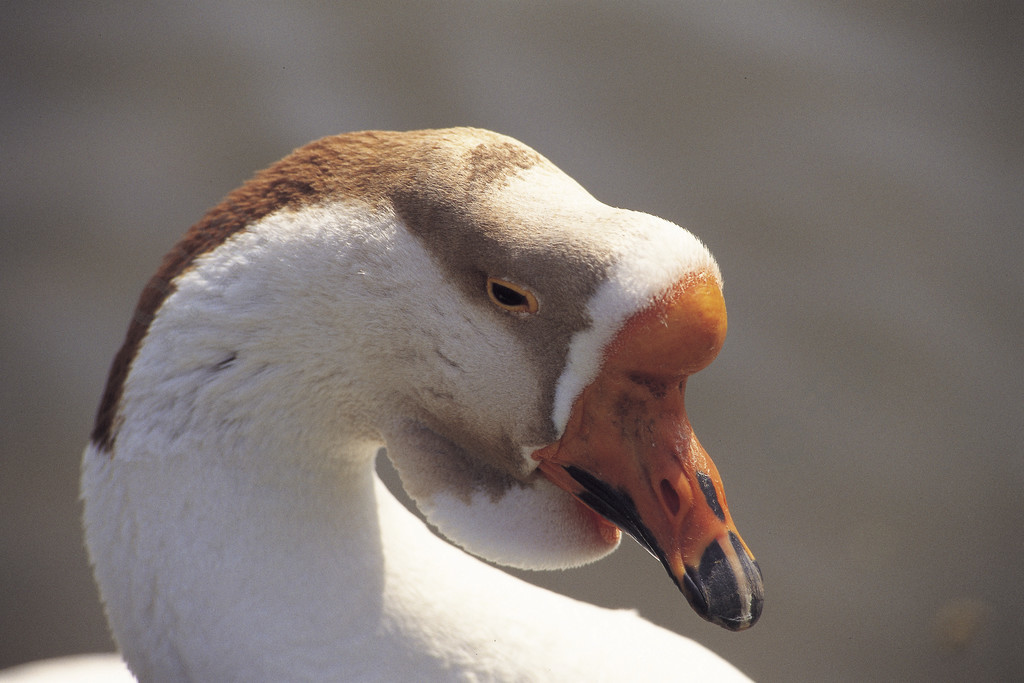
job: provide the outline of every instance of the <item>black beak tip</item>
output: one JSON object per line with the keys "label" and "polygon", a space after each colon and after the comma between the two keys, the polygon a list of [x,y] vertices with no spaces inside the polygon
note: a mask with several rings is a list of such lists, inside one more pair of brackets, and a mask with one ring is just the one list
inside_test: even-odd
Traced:
{"label": "black beak tip", "polygon": [[731,631],[740,631],[752,627],[761,616],[763,605],[763,580],[759,566],[743,549],[741,545],[734,536],[732,545],[739,565],[738,571],[734,570],[734,565],[728,562],[723,548],[717,543],[712,543],[704,552],[698,568],[687,566],[680,587],[692,608],[703,618]]}
{"label": "black beak tip", "polygon": [[735,632],[745,630],[753,626],[759,619],[761,615],[763,604],[763,598],[761,594],[756,594],[751,596],[748,611],[744,614],[737,616],[720,615],[706,617],[710,621],[728,630]]}
{"label": "black beak tip", "polygon": [[612,487],[583,469],[573,466],[564,466],[565,471],[585,490],[576,496],[592,509],[632,536],[645,548],[661,560],[666,570],[697,614],[709,621],[732,631],[744,630],[754,625],[760,616],[763,603],[763,589],[761,572],[756,562],[748,554],[735,533],[729,532],[728,549],[722,546],[722,539],[709,545],[704,551],[698,567],[686,566],[682,577],[677,576],[650,530],[644,525],[634,503],[626,492]]}

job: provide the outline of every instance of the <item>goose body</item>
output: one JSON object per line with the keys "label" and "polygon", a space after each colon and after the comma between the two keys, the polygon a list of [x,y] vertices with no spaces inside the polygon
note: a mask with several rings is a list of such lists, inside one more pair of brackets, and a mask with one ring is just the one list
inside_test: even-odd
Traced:
{"label": "goose body", "polygon": [[538,569],[577,566],[614,550],[622,527],[652,550],[701,616],[734,630],[750,626],[761,612],[760,572],[732,524],[717,473],[691,431],[681,402],[686,378],[715,357],[726,331],[719,270],[703,245],[684,229],[648,215],[605,207],[535,151],[510,138],[472,128],[402,133],[366,132],[326,138],[299,149],[231,194],[184,237],[146,287],[108,381],[83,466],[86,541],[114,636],[130,670],[141,680],[725,680],[742,675],[716,654],[626,612],[600,609],[523,583],[432,534],[377,479],[372,462],[382,445],[398,469],[405,488],[438,531],[463,549],[500,564]]}

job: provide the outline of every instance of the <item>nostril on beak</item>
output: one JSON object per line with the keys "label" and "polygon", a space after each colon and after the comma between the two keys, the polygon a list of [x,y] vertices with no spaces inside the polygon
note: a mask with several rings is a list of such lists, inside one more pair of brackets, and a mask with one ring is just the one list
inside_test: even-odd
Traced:
{"label": "nostril on beak", "polygon": [[679,514],[681,504],[679,494],[667,479],[662,479],[660,485],[662,500],[671,517],[675,517]]}

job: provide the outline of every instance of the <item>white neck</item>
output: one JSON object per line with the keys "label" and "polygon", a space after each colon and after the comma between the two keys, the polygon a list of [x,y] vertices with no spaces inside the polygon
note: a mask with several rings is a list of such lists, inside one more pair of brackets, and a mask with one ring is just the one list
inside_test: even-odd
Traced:
{"label": "white neck", "polygon": [[[142,680],[464,680],[468,674],[489,680],[520,680],[534,674],[538,660],[569,674],[592,663],[572,649],[554,651],[553,644],[573,635],[549,615],[560,615],[584,641],[608,640],[607,653],[628,645],[617,630],[603,627],[597,609],[529,586],[478,561],[434,536],[385,489],[372,469],[372,448],[365,449],[359,465],[336,457],[332,466],[303,471],[213,466],[220,454],[208,452],[175,453],[156,462],[120,462],[90,447],[85,458],[82,487],[90,493],[85,518],[92,552],[106,555],[96,569],[115,637],[131,669]],[[273,461],[269,453],[250,453],[252,463]],[[646,625],[641,638],[663,637],[660,631]],[[101,522],[112,518],[123,520],[118,527]]]}
{"label": "white neck", "polygon": [[[461,339],[429,321],[460,319],[452,313],[417,320],[390,338],[380,333],[381,317],[415,310],[424,305],[458,308],[458,299],[423,253],[390,224],[371,223],[338,207],[300,217],[274,216],[234,238],[176,280],[176,289],[151,324],[126,380],[113,454],[91,446],[85,452],[82,481],[87,541],[115,637],[131,668],[141,680],[525,680],[556,672],[565,680],[591,678],[594,671],[624,679],[655,671],[655,661],[618,656],[623,650],[664,648],[670,667],[689,656],[718,669],[723,663],[690,643],[625,614],[612,614],[529,586],[466,555],[435,536],[387,492],[373,471],[373,457],[383,442],[379,430],[389,430],[415,396],[408,360],[425,354],[408,340],[439,340],[438,354]],[[470,391],[483,372],[447,377],[444,363],[434,363],[418,381],[442,394]],[[517,368],[528,367],[502,343],[497,357]],[[473,353],[487,353],[469,343],[459,361],[472,366]],[[374,257],[373,241],[389,241],[386,258]],[[497,416],[516,414],[512,407],[487,405]],[[500,536],[513,536],[523,519],[517,517]],[[545,526],[551,526],[549,508],[535,506]],[[338,297],[345,296],[350,315],[337,314]],[[459,403],[470,411],[484,408],[464,396]],[[493,403],[509,398],[476,389]],[[330,232],[331,225],[348,225],[344,237]],[[587,648],[558,648],[573,641],[588,643]]]}
{"label": "white neck", "polygon": [[[313,678],[330,671],[329,662],[352,662],[360,644],[350,636],[379,620],[384,576],[374,475],[368,458],[358,465],[337,460],[317,471],[273,471],[259,467],[218,466],[218,453],[174,453],[158,462],[116,462],[103,453],[88,452],[82,486],[91,493],[85,521],[93,540],[93,551],[125,554],[100,566],[108,575],[99,577],[115,632],[127,660],[140,678],[159,680],[282,679],[306,672]],[[248,453],[253,462],[271,462],[266,453]],[[121,518],[121,527],[111,529],[99,519]]]}

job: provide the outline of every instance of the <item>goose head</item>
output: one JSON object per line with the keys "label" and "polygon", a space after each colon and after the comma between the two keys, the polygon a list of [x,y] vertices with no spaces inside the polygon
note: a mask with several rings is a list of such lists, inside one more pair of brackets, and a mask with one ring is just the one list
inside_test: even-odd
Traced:
{"label": "goose head", "polygon": [[[687,230],[649,215],[605,206],[534,150],[510,138],[474,128],[399,133],[367,132],[330,137],[300,148],[230,195],[186,236],[148,286],[109,381],[92,442],[114,459],[137,457],[154,433],[204,440],[202,447],[227,452],[274,451],[274,468],[312,469],[330,458],[369,461],[382,443],[399,472],[404,487],[433,526],[462,549],[500,564],[533,569],[569,567],[591,562],[614,550],[624,530],[658,558],[698,615],[731,630],[747,629],[761,615],[761,573],[730,515],[719,473],[692,431],[683,403],[687,379],[712,361],[725,341],[726,316],[720,271],[706,248]],[[196,407],[183,418],[179,407],[187,395]]]}

